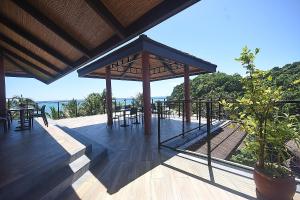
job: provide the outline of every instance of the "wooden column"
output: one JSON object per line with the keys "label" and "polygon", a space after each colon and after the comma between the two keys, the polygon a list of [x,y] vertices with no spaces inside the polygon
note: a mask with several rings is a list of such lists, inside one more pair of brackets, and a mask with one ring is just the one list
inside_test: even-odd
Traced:
{"label": "wooden column", "polygon": [[190,67],[186,66],[184,68],[184,94],[185,104],[185,108],[186,122],[190,122],[191,120],[191,106],[190,89],[190,85],[189,72],[189,68]]}
{"label": "wooden column", "polygon": [[107,123],[110,127],[113,123],[112,116],[112,95],[111,78],[111,71],[110,66],[107,66],[106,69],[106,76],[105,74],[106,78],[106,105],[107,119]]}
{"label": "wooden column", "polygon": [[151,134],[151,122],[152,118],[151,109],[151,98],[150,79],[150,71],[149,54],[146,52],[142,52],[142,70],[143,88],[143,97],[144,115],[144,133],[147,134]]}
{"label": "wooden column", "polygon": [[6,114],[6,96],[5,81],[5,77],[4,62],[3,51],[0,50],[0,116],[4,116],[5,118]]}

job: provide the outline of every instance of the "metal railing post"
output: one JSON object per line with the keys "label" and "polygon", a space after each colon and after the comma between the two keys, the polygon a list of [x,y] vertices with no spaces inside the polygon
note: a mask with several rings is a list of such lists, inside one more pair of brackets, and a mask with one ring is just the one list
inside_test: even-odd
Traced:
{"label": "metal railing post", "polygon": [[185,111],[184,106],[185,108],[184,104],[185,102],[183,99],[182,104],[183,104],[182,111],[182,135],[184,138],[185,126],[185,119],[184,121],[185,115]]}
{"label": "metal railing post", "polygon": [[58,114],[57,112],[58,117],[57,115],[58,119],[60,119],[60,115],[59,112],[60,114],[60,109],[59,102],[57,102],[58,108]]}
{"label": "metal railing post", "polygon": [[166,103],[165,99],[163,100],[164,104],[163,114],[163,118],[167,118],[166,115]]}
{"label": "metal railing post", "polygon": [[198,121],[199,117],[199,100],[197,100],[196,103],[196,118]]}
{"label": "metal railing post", "polygon": [[218,102],[218,119],[220,122],[221,118],[221,104],[220,103],[221,99],[219,97]]}
{"label": "metal railing post", "polygon": [[198,104],[198,117],[199,115],[198,119],[199,131],[201,128],[201,108],[202,110],[201,103],[201,99]]}
{"label": "metal railing post", "polygon": [[207,150],[208,162],[208,166],[211,166],[211,132],[210,134],[211,128],[211,115],[210,117],[211,113],[210,114],[211,109],[210,107],[211,103],[210,102],[206,102],[206,110],[207,126]]}
{"label": "metal railing post", "polygon": [[210,122],[212,126],[213,116],[213,101],[211,98],[210,107]]}
{"label": "metal railing post", "polygon": [[78,117],[78,103],[76,99],[75,101],[76,105],[75,110],[75,116]]}
{"label": "metal railing post", "polygon": [[179,101],[178,100],[179,109],[178,113],[179,111],[178,116],[179,118],[181,115],[181,102]]}
{"label": "metal railing post", "polygon": [[162,103],[158,102],[158,128],[157,126],[158,130],[157,128],[158,134],[158,149],[160,149],[161,143],[161,135],[160,130],[161,132],[160,122],[161,118],[160,117],[161,108],[161,104]]}

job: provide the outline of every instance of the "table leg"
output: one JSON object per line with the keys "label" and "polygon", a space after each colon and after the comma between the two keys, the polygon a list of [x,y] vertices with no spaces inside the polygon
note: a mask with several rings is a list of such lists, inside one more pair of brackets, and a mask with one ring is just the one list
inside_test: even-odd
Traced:
{"label": "table leg", "polygon": [[24,114],[24,110],[20,110],[20,120],[21,126],[21,130],[24,130],[24,122],[25,124],[24,120],[25,122],[24,116],[25,118]]}
{"label": "table leg", "polygon": [[138,120],[138,115],[137,112],[135,116],[136,120],[133,124],[140,124],[140,122]]}
{"label": "table leg", "polygon": [[126,127],[130,125],[127,125],[126,120],[126,110],[124,110],[123,113],[123,121],[124,121],[122,125],[120,126],[122,127]]}

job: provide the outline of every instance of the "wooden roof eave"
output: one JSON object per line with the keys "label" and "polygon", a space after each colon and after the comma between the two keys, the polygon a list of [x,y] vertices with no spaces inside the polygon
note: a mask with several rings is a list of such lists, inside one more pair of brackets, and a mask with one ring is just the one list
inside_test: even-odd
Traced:
{"label": "wooden roof eave", "polygon": [[196,67],[207,72],[216,72],[216,65],[190,55],[175,49],[162,44],[151,39],[144,35],[141,35],[139,38],[132,42],[96,61],[83,68],[78,70],[79,77],[83,77],[83,76],[92,72],[100,68],[104,67],[113,63],[125,57],[128,57],[134,54],[145,51],[156,56],[175,61],[183,64]]}
{"label": "wooden roof eave", "polygon": [[[163,80],[167,80],[175,78],[180,78],[185,76],[182,74],[176,74],[176,75],[161,77],[156,78],[158,79],[150,79],[150,82],[160,81]],[[115,76],[111,76],[111,79],[114,80],[134,81],[138,81],[139,82],[143,80],[141,79],[140,79],[132,77],[128,77],[124,76],[125,77]],[[101,79],[105,79],[105,75],[101,75],[87,74],[83,76],[80,77],[85,78],[92,78]],[[191,72],[189,75],[191,76],[196,75],[208,73],[211,73],[209,72]]]}

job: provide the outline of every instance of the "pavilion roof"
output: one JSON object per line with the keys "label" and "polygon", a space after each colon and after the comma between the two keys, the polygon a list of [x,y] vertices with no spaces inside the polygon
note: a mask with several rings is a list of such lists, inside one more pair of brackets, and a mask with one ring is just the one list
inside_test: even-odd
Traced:
{"label": "pavilion roof", "polygon": [[105,70],[108,65],[111,69],[111,79],[123,80],[142,81],[141,56],[142,52],[148,52],[150,59],[150,81],[154,81],[180,77],[184,76],[184,68],[185,66],[189,67],[190,75],[195,75],[203,73],[216,72],[216,65],[191,55],[157,42],[149,38],[145,35],[141,35],[139,38],[117,50],[90,64],[85,67],[78,70],[79,77],[96,78],[105,78]]}
{"label": "pavilion roof", "polygon": [[117,0],[74,0],[70,1],[60,0],[0,0],[0,51],[4,51],[4,61],[6,76],[34,77],[48,84],[88,63],[134,37],[199,1],[199,0]]}

